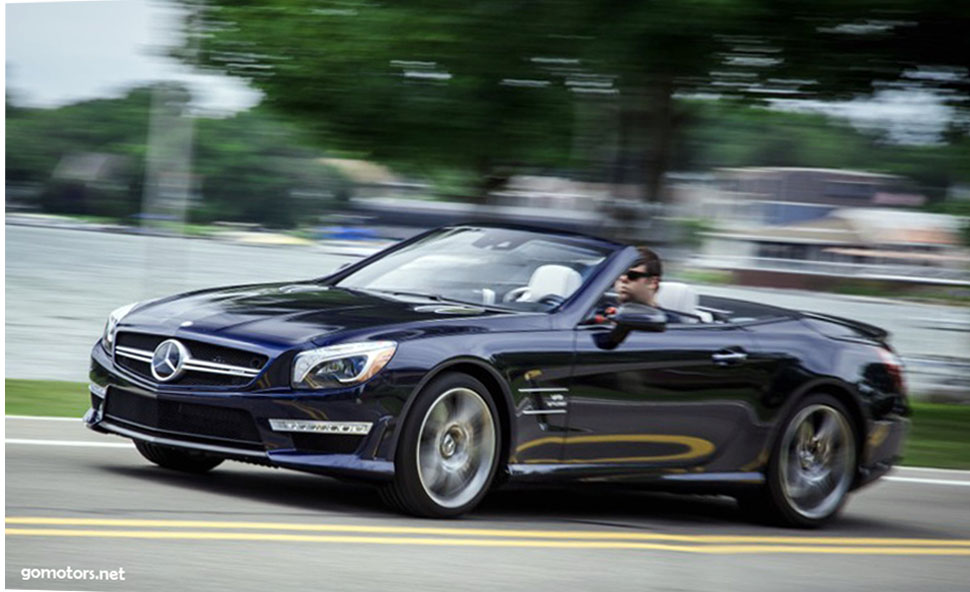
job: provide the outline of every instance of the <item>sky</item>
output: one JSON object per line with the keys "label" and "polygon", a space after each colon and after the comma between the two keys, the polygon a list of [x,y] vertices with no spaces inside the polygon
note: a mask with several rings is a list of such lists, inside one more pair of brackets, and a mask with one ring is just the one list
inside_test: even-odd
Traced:
{"label": "sky", "polygon": [[15,104],[36,107],[56,107],[89,99],[122,96],[131,88],[160,80],[185,82],[193,91],[193,105],[200,113],[225,114],[246,109],[258,103],[261,95],[240,80],[216,73],[191,68],[165,55],[167,48],[179,42],[179,13],[171,3],[160,0],[93,0],[89,1],[6,3],[6,92]]}

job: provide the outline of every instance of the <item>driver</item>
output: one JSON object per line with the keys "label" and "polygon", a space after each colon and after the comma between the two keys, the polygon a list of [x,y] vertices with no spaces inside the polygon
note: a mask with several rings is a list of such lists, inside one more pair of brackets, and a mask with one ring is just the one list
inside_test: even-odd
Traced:
{"label": "driver", "polygon": [[616,306],[626,303],[639,303],[661,310],[666,314],[668,323],[690,322],[681,314],[673,311],[661,308],[656,301],[656,297],[662,275],[662,264],[658,255],[647,246],[638,246],[640,257],[633,263],[629,269],[618,277],[614,284],[614,290],[617,295],[616,301],[606,306],[595,318],[596,323],[603,323],[608,321],[616,311]]}
{"label": "driver", "polygon": [[656,301],[656,297],[662,272],[662,265],[659,256],[646,246],[638,246],[640,258],[624,273],[618,277],[614,285],[620,304],[631,302],[641,303],[656,308],[660,308]]}

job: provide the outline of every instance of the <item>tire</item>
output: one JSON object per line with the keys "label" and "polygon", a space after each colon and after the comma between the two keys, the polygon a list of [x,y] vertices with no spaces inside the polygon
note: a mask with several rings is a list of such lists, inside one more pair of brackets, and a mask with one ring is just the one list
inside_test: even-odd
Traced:
{"label": "tire", "polygon": [[830,395],[813,393],[801,401],[788,416],[773,447],[766,473],[766,483],[760,489],[738,495],[739,506],[748,514],[759,521],[802,528],[817,528],[833,520],[846,502],[855,475],[857,464],[857,435],[850,416],[842,403]]}
{"label": "tire", "polygon": [[189,451],[184,451],[176,448],[135,440],[134,442],[137,449],[146,459],[162,467],[182,472],[200,474],[211,470],[223,462],[223,459]]}
{"label": "tire", "polygon": [[381,488],[381,495],[385,502],[400,511],[417,516],[437,518],[457,517],[473,509],[488,492],[498,467],[501,436],[497,410],[490,394],[481,382],[465,374],[447,373],[434,379],[420,392],[404,422],[395,457],[395,475],[393,480]]}

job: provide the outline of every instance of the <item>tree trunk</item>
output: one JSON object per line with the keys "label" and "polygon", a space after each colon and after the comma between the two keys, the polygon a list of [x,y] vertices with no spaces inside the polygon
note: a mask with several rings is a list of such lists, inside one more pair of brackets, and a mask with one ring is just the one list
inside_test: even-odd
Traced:
{"label": "tree trunk", "polygon": [[[671,75],[660,75],[642,79],[641,83],[624,90],[620,105],[619,124],[619,148],[613,176],[614,196],[627,200],[635,200],[639,205],[615,204],[614,209],[611,213],[613,229],[627,241],[639,241],[646,240],[641,229],[647,228],[652,209],[648,204],[661,204],[664,199],[664,178],[672,158],[676,129],[673,92],[675,78]],[[655,233],[651,230],[651,237],[656,238]]]}
{"label": "tree trunk", "polygon": [[645,171],[645,181],[643,189],[643,200],[649,203],[662,203],[664,199],[664,177],[670,164],[674,145],[675,121],[673,91],[673,76],[666,75],[655,80],[648,95],[650,104],[649,141],[644,165]]}

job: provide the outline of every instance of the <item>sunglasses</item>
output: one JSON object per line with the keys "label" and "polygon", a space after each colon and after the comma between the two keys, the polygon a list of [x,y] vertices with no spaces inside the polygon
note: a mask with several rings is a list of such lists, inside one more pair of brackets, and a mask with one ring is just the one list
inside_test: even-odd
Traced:
{"label": "sunglasses", "polygon": [[651,277],[651,275],[645,272],[642,272],[629,270],[624,273],[628,280],[632,281],[636,281],[640,279],[645,278]]}

